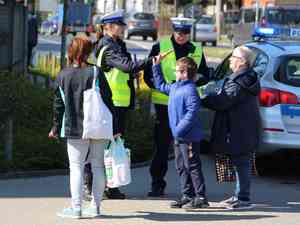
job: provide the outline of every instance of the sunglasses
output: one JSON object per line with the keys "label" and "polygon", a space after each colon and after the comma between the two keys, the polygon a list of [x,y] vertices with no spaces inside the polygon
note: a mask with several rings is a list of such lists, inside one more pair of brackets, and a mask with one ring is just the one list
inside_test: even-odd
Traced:
{"label": "sunglasses", "polygon": [[190,33],[190,31],[176,31],[174,32],[178,35],[189,35]]}

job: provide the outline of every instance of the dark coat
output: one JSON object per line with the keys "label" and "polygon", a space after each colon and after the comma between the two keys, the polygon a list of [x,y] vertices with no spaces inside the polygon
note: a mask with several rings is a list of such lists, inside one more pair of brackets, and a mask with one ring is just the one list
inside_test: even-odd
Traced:
{"label": "dark coat", "polygon": [[239,73],[233,74],[226,78],[220,93],[216,95],[212,95],[208,96],[202,100],[202,105],[216,111],[212,131],[211,142],[213,151],[219,153],[226,153],[232,155],[237,155],[251,152],[257,149],[259,144],[260,130],[260,118],[258,106],[258,101],[257,97],[260,91],[260,84],[257,75],[252,69],[240,71]]}
{"label": "dark coat", "polygon": [[107,73],[111,68],[116,68],[126,73],[129,73],[130,77],[128,84],[130,88],[131,92],[130,107],[132,108],[134,105],[134,101],[135,93],[133,79],[134,81],[134,75],[138,72],[144,69],[144,68],[148,62],[148,59],[142,60],[135,62],[131,59],[131,55],[127,50],[126,43],[120,39],[115,41],[109,35],[104,35],[102,39],[99,41],[96,52],[96,57],[98,57],[100,51],[104,46],[108,46],[104,53],[103,60],[101,65],[101,69]]}
{"label": "dark coat", "polygon": [[[173,36],[171,36],[171,40],[173,44],[176,57],[176,60],[186,56],[190,53],[194,53],[195,49],[196,49],[194,45],[190,42],[189,41],[186,43],[182,45],[177,44]],[[198,68],[197,73],[201,74],[204,76],[196,82],[196,86],[200,86],[206,84],[209,80],[209,72],[207,64],[205,58],[203,53],[202,56],[200,64]],[[154,85],[153,80],[152,67],[152,63],[150,62],[146,67],[144,71],[144,80],[147,85],[151,88],[155,88]],[[154,44],[149,55],[149,57],[157,56],[160,52],[160,45],[161,44],[158,43]]]}
{"label": "dark coat", "polygon": [[[93,68],[94,67],[90,66],[85,68],[76,68],[72,67],[62,70],[59,74],[56,80],[56,84],[54,101],[53,108],[53,125],[52,130],[60,136],[61,129],[64,129],[66,138],[78,139],[82,138],[83,128],[83,92],[88,89],[92,88],[94,73]],[[107,107],[109,108],[112,113],[114,118],[114,110],[112,99],[112,94],[109,86],[104,74],[98,68],[98,82],[101,95],[102,98]],[[65,113],[65,125],[66,126],[62,127],[62,121]],[[116,123],[115,118],[114,121],[114,135],[116,132]]]}
{"label": "dark coat", "polygon": [[154,65],[153,68],[153,74],[155,86],[158,90],[168,95],[169,95],[168,109],[169,121],[170,127],[174,138],[181,141],[192,142],[200,142],[202,138],[202,127],[198,112],[199,112],[200,108],[200,98],[197,91],[194,81],[190,80],[181,80],[171,84],[166,83],[163,78],[160,65]]}
{"label": "dark coat", "polygon": [[32,15],[29,15],[28,18],[28,45],[33,47],[37,45],[38,41],[38,27],[37,20],[36,16]]}

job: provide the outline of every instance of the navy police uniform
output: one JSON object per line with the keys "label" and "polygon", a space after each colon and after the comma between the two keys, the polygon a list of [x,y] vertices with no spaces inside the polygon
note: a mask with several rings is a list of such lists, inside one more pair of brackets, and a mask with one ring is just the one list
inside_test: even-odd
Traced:
{"label": "navy police uniform", "polygon": [[[159,196],[164,194],[164,190],[166,185],[166,181],[164,180],[168,167],[168,153],[170,149],[172,141],[172,137],[169,125],[168,113],[168,109],[167,105],[159,104],[154,104],[156,113],[156,118],[154,130],[154,138],[156,151],[155,151],[150,168],[150,172],[152,179],[152,190],[147,194],[150,196]],[[174,37],[172,34],[171,40],[176,57],[176,61],[177,60],[183,57],[188,56],[189,53],[193,53],[196,49],[193,43],[189,41],[182,45],[177,44]],[[203,85],[207,83],[209,79],[209,71],[204,55],[202,55],[201,61],[197,72],[202,75],[200,79],[196,82],[197,87]],[[144,79],[146,83],[150,88],[154,88],[153,79],[152,69],[152,65],[148,64],[144,72]],[[175,20],[173,22],[173,26],[174,32],[180,32],[189,33],[192,25],[181,23]],[[157,56],[160,52],[160,43],[153,44],[149,57]]]}
{"label": "navy police uniform", "polygon": [[[149,60],[148,59],[136,61],[135,63],[132,59],[130,54],[127,50],[126,44],[123,40],[119,39],[115,40],[111,37],[109,35],[105,34],[98,44],[96,52],[96,57],[98,57],[101,49],[105,46],[107,46],[104,52],[103,59],[100,66],[103,71],[106,72],[110,71],[112,68],[116,68],[124,72],[129,74],[129,79],[127,83],[130,89],[130,103],[127,107],[121,106],[115,106],[118,127],[116,133],[124,134],[125,130],[126,113],[128,109],[133,109],[135,100],[134,79],[136,73],[144,69]],[[117,11],[102,18],[102,24],[113,23],[121,25],[125,25],[123,18],[123,11]]]}
{"label": "navy police uniform", "polygon": [[[103,34],[105,35],[98,41],[95,51],[96,58],[98,58],[101,50],[105,45],[101,62],[100,67],[106,74],[113,69],[117,69],[129,75],[129,79],[125,85],[129,87],[128,95],[130,95],[129,105],[122,106],[114,104],[114,108],[116,124],[115,134],[120,133],[124,136],[125,130],[125,126],[126,116],[128,109],[134,108],[135,93],[134,86],[134,75],[141,70],[143,70],[148,60],[142,60],[135,62],[133,61],[124,41],[120,39],[115,40],[107,34]],[[124,26],[126,25],[124,21],[123,12],[120,10],[106,15],[101,18],[101,25],[110,24],[116,24]],[[109,188],[105,193],[108,198],[117,199],[122,199],[126,196],[116,188]],[[88,167],[86,169],[87,184],[90,184],[92,179],[92,174]],[[113,94],[116,89],[111,87]],[[123,74],[120,74],[121,77]]]}

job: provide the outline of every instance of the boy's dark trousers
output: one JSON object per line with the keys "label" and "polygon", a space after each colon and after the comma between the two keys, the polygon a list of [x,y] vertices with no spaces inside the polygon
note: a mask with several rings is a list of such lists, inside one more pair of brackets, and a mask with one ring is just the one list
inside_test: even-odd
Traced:
{"label": "boy's dark trousers", "polygon": [[205,198],[206,196],[205,183],[204,178],[201,167],[200,152],[200,142],[195,142],[189,143],[181,141],[175,140],[174,142],[175,158],[175,162],[177,171],[180,177],[180,180],[182,196],[186,196],[192,198],[197,197],[201,197]]}

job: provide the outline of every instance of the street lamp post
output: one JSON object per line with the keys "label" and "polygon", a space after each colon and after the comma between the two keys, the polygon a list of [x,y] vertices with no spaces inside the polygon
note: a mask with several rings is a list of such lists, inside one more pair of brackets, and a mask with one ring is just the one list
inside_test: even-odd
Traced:
{"label": "street lamp post", "polygon": [[255,27],[259,26],[258,25],[259,15],[259,0],[256,0],[256,8],[255,23]]}

